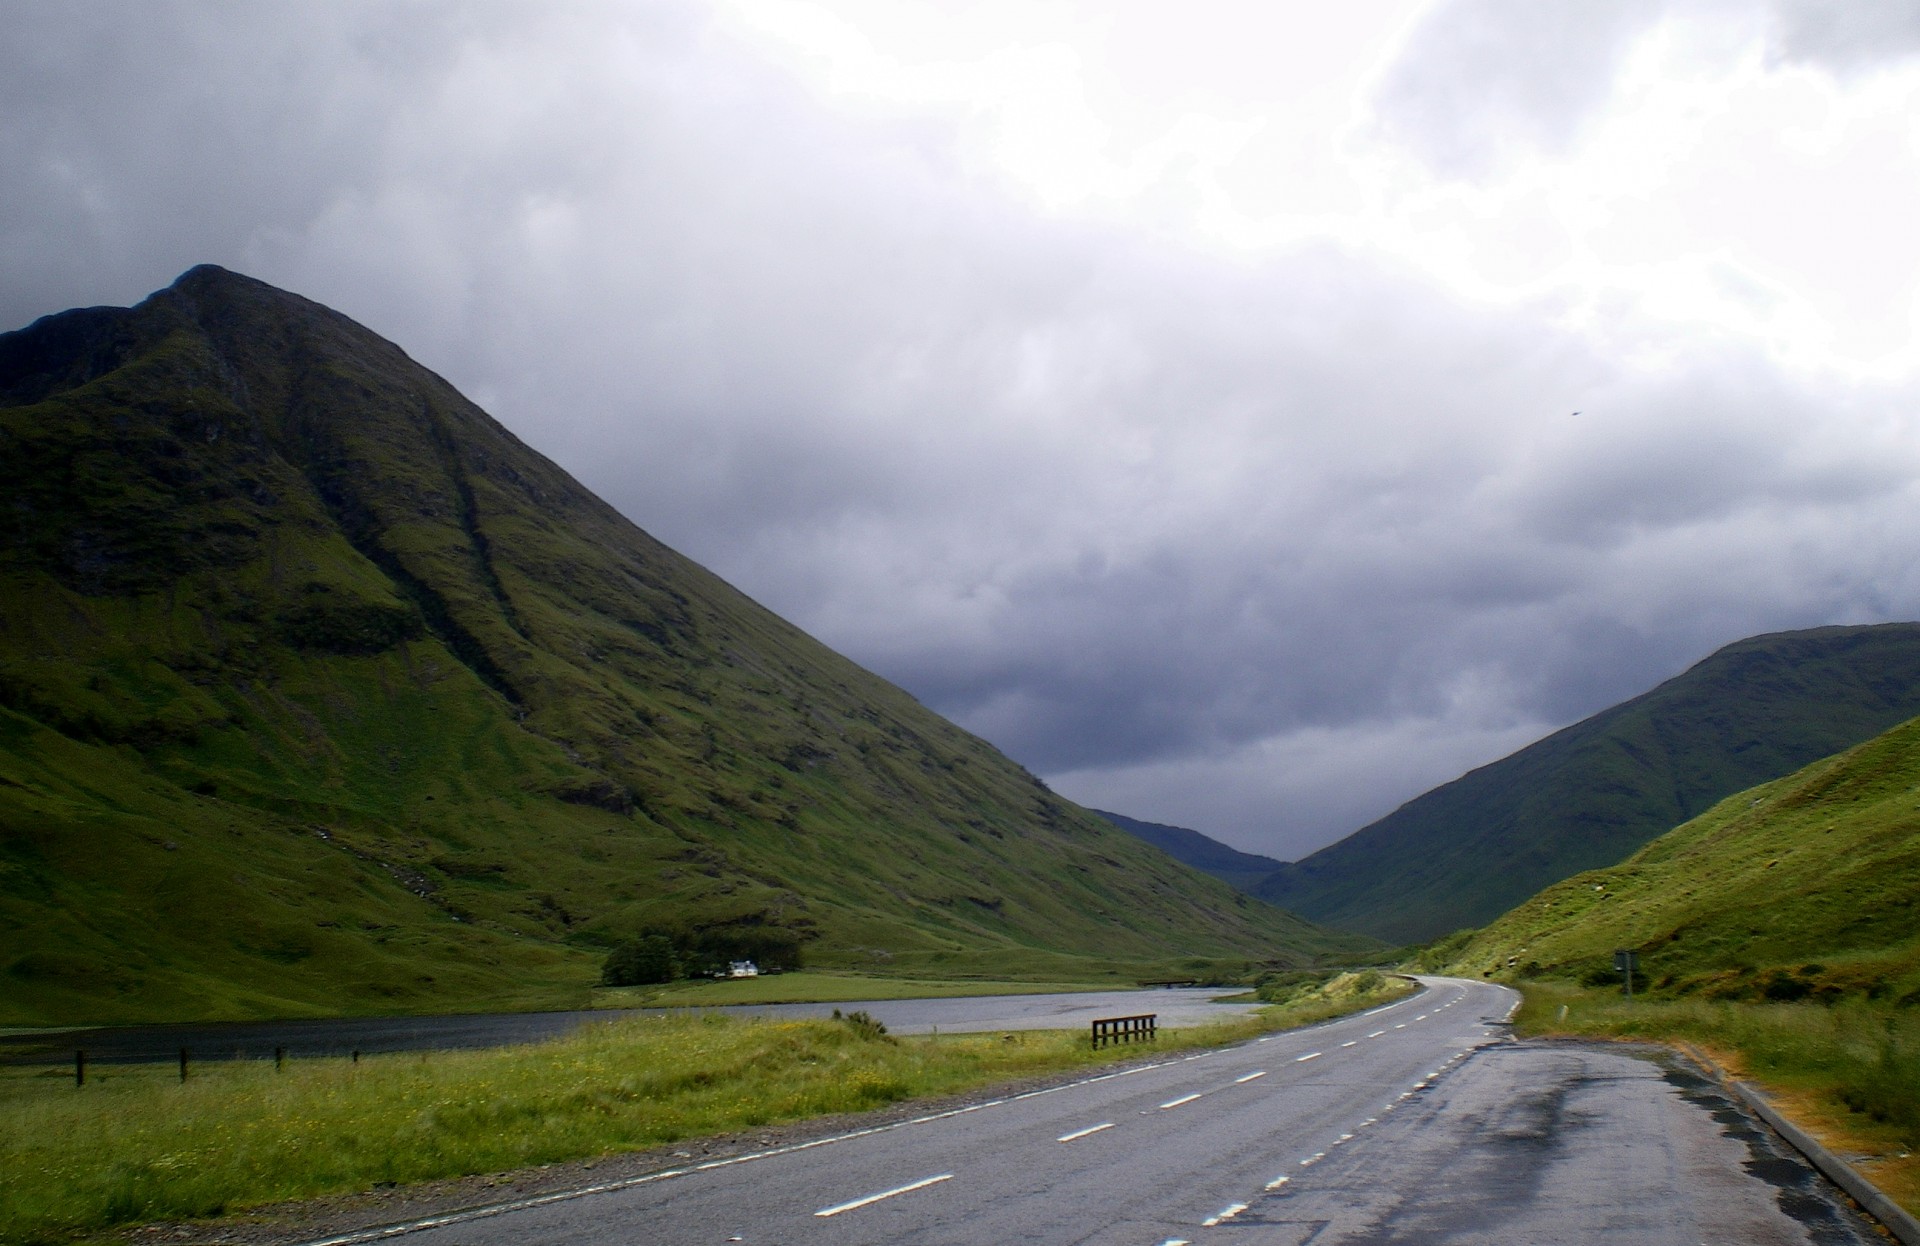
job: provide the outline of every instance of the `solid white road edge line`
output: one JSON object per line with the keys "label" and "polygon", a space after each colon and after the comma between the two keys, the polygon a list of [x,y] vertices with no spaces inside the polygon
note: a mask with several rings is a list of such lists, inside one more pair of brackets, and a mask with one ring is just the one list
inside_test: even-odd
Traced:
{"label": "solid white road edge line", "polygon": [[820,1218],[831,1217],[875,1203],[952,1179],[952,1173],[926,1178],[900,1187],[866,1196],[817,1211],[813,1214]]}

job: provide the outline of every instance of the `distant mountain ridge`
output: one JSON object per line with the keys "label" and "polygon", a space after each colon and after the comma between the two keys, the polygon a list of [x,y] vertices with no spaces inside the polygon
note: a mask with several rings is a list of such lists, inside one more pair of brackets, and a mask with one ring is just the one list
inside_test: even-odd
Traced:
{"label": "distant mountain ridge", "polygon": [[209,265],[133,307],[67,311],[0,338],[0,974],[0,1023],[399,1011],[580,1002],[609,943],[647,927],[773,933],[799,941],[813,963],[891,972],[1027,977],[1165,975],[1171,961],[1296,963],[1355,947],[1179,865],[1049,791],[1026,771],[648,536],[395,346],[320,304]]}
{"label": "distant mountain ridge", "polygon": [[1428,956],[1452,971],[1499,978],[1557,977],[1610,986],[1620,982],[1611,951],[1630,947],[1640,952],[1640,991],[1761,1002],[1810,998],[1832,1003],[1851,996],[1909,1009],[1920,1004],[1920,839],[1915,833],[1913,792],[1920,783],[1920,719],[1782,778],[1736,794],[1612,866],[1574,876],[1536,894],[1458,943],[1437,945]]}
{"label": "distant mountain ridge", "polygon": [[1788,774],[1920,714],[1920,623],[1821,628],[1753,637],[1728,646],[1654,689],[1414,799],[1375,823],[1274,873],[1254,893],[1314,920],[1398,943],[1422,942],[1462,928],[1482,925],[1551,883],[1582,871],[1609,866],[1733,792]]}
{"label": "distant mountain ridge", "polygon": [[1273,858],[1243,852],[1188,828],[1137,820],[1117,813],[1095,809],[1095,813],[1188,865],[1216,877],[1242,891],[1252,892],[1256,886],[1285,864]]}

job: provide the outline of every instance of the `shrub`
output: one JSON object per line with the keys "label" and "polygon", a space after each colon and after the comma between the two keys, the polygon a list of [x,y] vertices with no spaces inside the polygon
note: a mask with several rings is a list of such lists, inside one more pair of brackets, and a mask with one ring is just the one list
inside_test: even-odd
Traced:
{"label": "shrub", "polygon": [[1297,970],[1264,974],[1255,988],[1255,994],[1263,1003],[1280,1004],[1294,1000],[1322,985],[1331,977],[1329,973]]}
{"label": "shrub", "polygon": [[844,1014],[836,1007],[831,1015],[833,1019],[846,1025],[862,1040],[896,1042],[888,1033],[884,1024],[863,1009]]}
{"label": "shrub", "polygon": [[1762,994],[1768,1000],[1778,1002],[1789,1002],[1803,999],[1812,992],[1812,986],[1807,982],[1799,979],[1782,970],[1775,970],[1762,984]]}

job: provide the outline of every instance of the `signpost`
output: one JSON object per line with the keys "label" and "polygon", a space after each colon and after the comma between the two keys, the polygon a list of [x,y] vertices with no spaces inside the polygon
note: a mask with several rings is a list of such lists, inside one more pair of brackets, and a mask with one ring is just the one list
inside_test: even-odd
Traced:
{"label": "signpost", "polygon": [[1633,973],[1639,966],[1639,954],[1636,950],[1626,949],[1616,949],[1613,954],[1615,968],[1625,976],[1625,994],[1630,999],[1633,993]]}

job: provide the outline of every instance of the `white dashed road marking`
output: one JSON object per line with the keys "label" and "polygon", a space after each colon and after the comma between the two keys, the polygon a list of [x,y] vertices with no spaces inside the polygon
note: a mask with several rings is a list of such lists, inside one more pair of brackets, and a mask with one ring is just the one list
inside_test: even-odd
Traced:
{"label": "white dashed road marking", "polygon": [[1068,1143],[1115,1127],[1115,1123],[1107,1122],[1079,1130],[1057,1138],[1059,1143]]}
{"label": "white dashed road marking", "polygon": [[952,1173],[930,1177],[899,1187],[859,1198],[817,1211],[813,1215],[822,1218],[831,1217],[875,1203],[952,1179]]}

